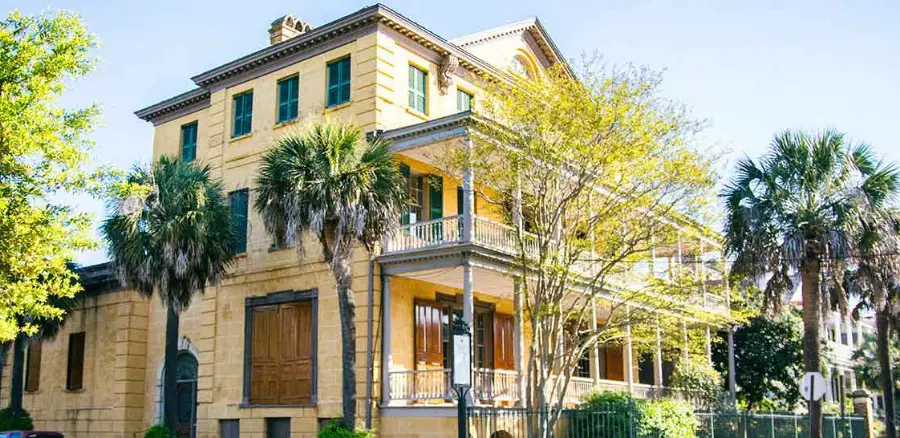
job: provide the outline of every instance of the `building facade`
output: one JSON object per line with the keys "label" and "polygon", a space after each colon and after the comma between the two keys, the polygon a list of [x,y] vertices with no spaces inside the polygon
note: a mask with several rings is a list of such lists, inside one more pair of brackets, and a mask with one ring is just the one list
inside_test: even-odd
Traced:
{"label": "building facade", "polygon": [[[193,77],[197,88],[141,110],[135,114],[154,125],[153,156],[169,155],[210,165],[213,176],[223,179],[242,236],[236,262],[220,284],[206,289],[181,316],[178,364],[179,435],[186,437],[313,437],[320,425],[341,416],[340,328],[334,280],[313,241],[300,258],[295,247],[277,247],[252,208],[254,175],[263,153],[282,135],[324,118],[351,122],[390,141],[408,183],[412,200],[399,233],[387,240],[377,255],[356,250],[353,267],[357,318],[358,414],[383,436],[455,436],[455,411],[448,383],[451,348],[447,334],[452,320],[463,319],[474,329],[474,396],[476,403],[501,407],[521,404],[528,327],[516,317],[513,230],[503,223],[502,215],[463,187],[481,188],[476,181],[440,171],[432,157],[455,142],[468,142],[470,110],[483,98],[484,81],[539,77],[547,67],[566,62],[538,20],[532,19],[448,41],[387,7],[375,5],[314,28],[288,15],[270,25],[270,46]],[[25,404],[40,429],[60,430],[73,437],[136,436],[160,420],[165,310],[157,298],[147,298],[119,286],[109,264],[84,269],[88,297],[57,338],[29,348]],[[629,340],[599,347],[584,360],[568,392],[572,403],[593,387],[623,389],[645,397],[663,393],[671,367],[659,354],[640,354]],[[681,240],[699,256],[696,274],[721,282],[721,272],[703,267],[722,257],[717,240],[686,226]],[[642,269],[664,278],[685,257],[679,248],[655,251]],[[727,313],[725,298],[699,290],[693,306]]]}

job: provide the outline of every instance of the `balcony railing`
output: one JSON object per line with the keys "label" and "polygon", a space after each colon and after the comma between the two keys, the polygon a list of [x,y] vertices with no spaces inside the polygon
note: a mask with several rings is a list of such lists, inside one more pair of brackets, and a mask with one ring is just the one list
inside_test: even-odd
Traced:
{"label": "balcony railing", "polygon": [[[391,254],[409,252],[443,247],[465,243],[464,236],[465,216],[455,215],[402,226],[399,231],[385,242],[384,253]],[[514,227],[479,216],[475,216],[471,243],[503,253],[514,256],[519,254],[518,241]],[[650,275],[665,280],[671,279],[672,270],[677,268],[669,259],[658,257],[652,260],[636,262],[629,273],[623,274],[619,280],[631,284],[645,284]],[[708,293],[695,295],[694,304],[712,310],[720,311],[728,309],[724,299]],[[522,243],[525,256],[532,258],[537,257],[539,252],[538,237],[530,233],[524,233]],[[589,261],[575,263],[573,270],[589,277],[595,274],[596,264]]]}
{"label": "balcony railing", "polygon": [[[451,385],[451,369],[431,369],[429,370],[415,370],[393,371],[389,372],[390,386],[390,401],[441,401],[450,402],[456,398]],[[499,370],[478,368],[474,370],[473,393],[476,402],[482,403],[504,401],[515,401],[519,399],[518,380],[518,373],[510,370]]]}

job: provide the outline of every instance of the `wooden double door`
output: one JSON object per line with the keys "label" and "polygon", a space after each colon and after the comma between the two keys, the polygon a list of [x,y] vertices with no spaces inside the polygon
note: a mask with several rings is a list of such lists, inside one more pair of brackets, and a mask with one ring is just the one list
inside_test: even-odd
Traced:
{"label": "wooden double door", "polygon": [[[426,300],[416,299],[415,304],[415,357],[417,369],[448,369],[452,366],[453,350],[451,328],[456,320],[464,320],[461,302],[453,297],[440,296],[435,300]],[[472,332],[472,355],[474,368],[511,370],[515,369],[513,341],[513,316],[499,312],[488,304],[476,302]]]}

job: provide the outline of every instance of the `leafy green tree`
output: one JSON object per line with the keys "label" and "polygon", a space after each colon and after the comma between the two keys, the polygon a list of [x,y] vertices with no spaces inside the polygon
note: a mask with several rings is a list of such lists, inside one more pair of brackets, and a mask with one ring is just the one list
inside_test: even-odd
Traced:
{"label": "leafy green tree", "polygon": [[[884,399],[886,434],[888,438],[896,438],[895,417],[895,388],[893,376],[893,363],[890,350],[895,339],[894,332],[900,324],[900,259],[895,256],[900,250],[900,220],[894,212],[863,205],[862,225],[857,238],[857,256],[853,259],[851,268],[847,270],[844,276],[844,288],[860,298],[858,308],[853,310],[856,314],[863,309],[875,312],[877,362],[881,381],[878,386],[882,389]],[[889,195],[893,196],[897,193],[900,176],[894,171],[885,173],[885,180],[882,184],[891,188]]]}
{"label": "leafy green tree", "polygon": [[[853,352],[852,359],[857,363],[855,367],[858,385],[862,384],[869,388],[880,391],[883,384],[882,380],[881,365],[877,356],[878,352],[877,337],[873,335],[864,336],[861,346]],[[892,368],[897,369],[900,365],[900,340],[893,338],[889,349]],[[895,389],[900,389],[900,382],[895,379],[894,384]]]}
{"label": "leafy green tree", "polygon": [[80,251],[95,247],[89,216],[75,212],[65,201],[73,194],[99,190],[98,173],[85,171],[91,143],[87,136],[94,124],[98,111],[96,106],[77,109],[62,109],[57,104],[67,82],[85,75],[93,68],[94,62],[90,54],[95,42],[77,15],[64,13],[27,16],[13,11],[0,24],[0,292],[0,341],[13,341],[21,331],[30,337],[39,330],[32,320],[39,318],[60,318],[65,310],[52,306],[50,296],[72,297],[82,289],[74,274],[65,264]]}
{"label": "leafy green tree", "polygon": [[[738,401],[749,410],[766,409],[792,410],[796,405],[800,396],[797,383],[803,374],[802,349],[802,324],[797,312],[787,311],[773,318],[762,316],[753,317],[745,324],[737,327],[734,332],[734,341],[735,373]],[[726,342],[716,342],[713,347],[713,362],[716,369],[725,374],[728,368],[728,352]]]}
{"label": "leafy green tree", "polygon": [[310,234],[320,243],[322,255],[336,281],[341,330],[342,348],[343,426],[354,431],[356,410],[356,308],[352,284],[352,256],[354,248],[361,245],[369,252],[398,226],[401,209],[407,197],[404,180],[385,142],[378,140],[368,141],[357,127],[326,122],[313,125],[300,135],[290,134],[280,139],[265,155],[257,179],[255,209],[261,214],[266,229],[280,243],[295,242],[302,258],[304,238]]}
{"label": "leafy green tree", "polygon": [[[768,154],[759,163],[747,158],[738,162],[735,176],[723,192],[726,210],[725,235],[726,251],[735,258],[734,269],[760,279],[769,274],[767,291],[775,296],[769,302],[779,303],[782,295],[791,285],[787,273],[799,272],[802,284],[804,334],[803,339],[805,371],[821,371],[821,330],[823,315],[835,303],[845,307],[846,299],[834,276],[844,272],[838,263],[851,255],[854,243],[852,233],[859,225],[860,205],[883,206],[891,189],[887,186],[885,174],[893,171],[881,166],[867,145],[850,145],[843,134],[828,130],[818,135],[787,131],[775,136]],[[810,437],[821,438],[821,402],[810,405],[811,424]]]}
{"label": "leafy green tree", "polygon": [[133,288],[148,296],[156,293],[167,308],[165,340],[163,393],[164,397],[164,424],[172,431],[177,421],[175,371],[180,313],[189,306],[193,297],[204,290],[207,285],[217,282],[235,257],[230,250],[235,236],[230,210],[224,198],[221,181],[212,179],[209,167],[162,156],[149,168],[135,167],[126,178],[128,184],[150,188],[144,198],[112,199],[109,205],[109,215],[101,226],[101,232],[108,245],[108,252],[126,287]]}

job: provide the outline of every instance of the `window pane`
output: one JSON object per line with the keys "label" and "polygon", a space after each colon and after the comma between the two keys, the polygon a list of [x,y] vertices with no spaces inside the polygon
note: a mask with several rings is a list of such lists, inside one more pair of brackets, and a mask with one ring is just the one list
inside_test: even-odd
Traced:
{"label": "window pane", "polygon": [[298,89],[299,76],[295,76],[290,78],[280,81],[278,85],[278,123],[293,119],[297,117]]}
{"label": "window pane", "polygon": [[83,388],[83,375],[84,361],[85,339],[85,332],[71,333],[69,337],[68,355],[67,378],[66,388],[70,390],[77,390]]}
{"label": "window pane", "polygon": [[181,135],[182,145],[182,159],[188,162],[193,161],[196,157],[197,124],[196,122],[189,124],[182,127]]}
{"label": "window pane", "polygon": [[458,111],[467,111],[471,109],[472,96],[468,93],[462,90],[457,90],[457,107]]}
{"label": "window pane", "polygon": [[426,113],[427,104],[426,95],[427,73],[419,68],[409,65],[409,80],[408,89],[409,101],[408,103],[409,107],[421,113]]}
{"label": "window pane", "polygon": [[249,193],[247,189],[229,193],[230,208],[235,228],[235,239],[232,245],[232,253],[241,253],[246,252],[247,246],[247,225],[248,203],[248,196]]}

